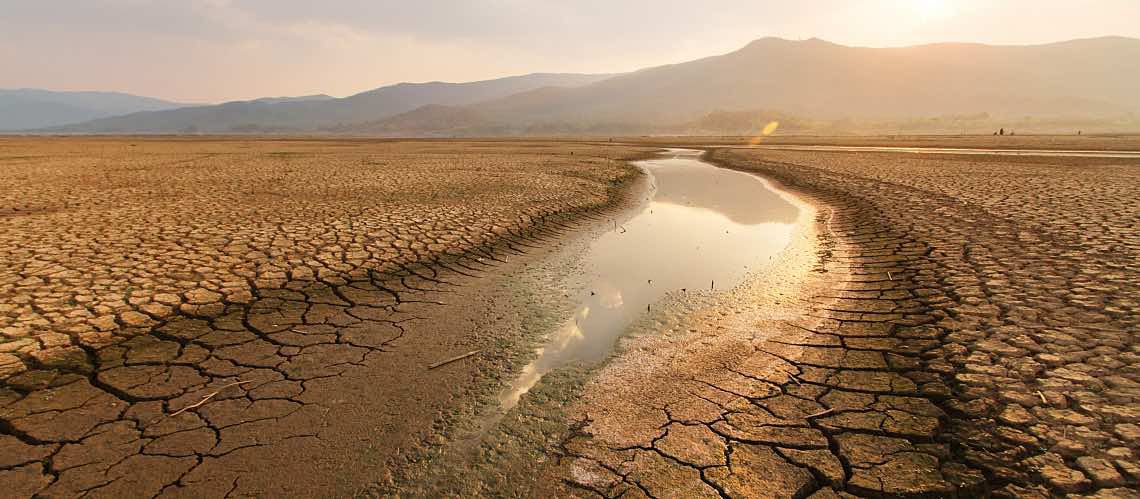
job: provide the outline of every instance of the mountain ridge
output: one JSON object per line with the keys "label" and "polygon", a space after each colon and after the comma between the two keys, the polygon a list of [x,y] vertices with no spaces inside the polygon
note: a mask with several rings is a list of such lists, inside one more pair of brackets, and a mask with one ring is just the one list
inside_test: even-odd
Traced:
{"label": "mountain ridge", "polygon": [[91,91],[59,91],[31,88],[15,88],[13,89],[0,89],[0,130],[15,130],[47,127],[124,114],[140,111],[170,109],[191,105],[121,92]]}
{"label": "mountain ridge", "polygon": [[[943,116],[986,115],[996,122],[1020,117],[1044,120],[1057,126],[1070,118],[1083,122],[1103,118],[1139,129],[1140,89],[1140,39],[1110,36],[1028,45],[990,45],[960,41],[887,48],[845,46],[817,38],[796,41],[773,37],[758,38],[731,52],[616,74],[587,75],[542,73],[463,83],[434,82],[393,84],[343,98],[290,102],[247,101],[111,117],[53,130],[61,132],[96,133],[240,133],[295,132],[404,135],[571,133],[619,130],[628,133],[699,130],[711,123],[742,123],[756,121],[724,117],[754,110],[790,118],[799,123],[847,123],[855,132],[862,123],[911,122]],[[981,120],[969,126],[990,126]]]}
{"label": "mountain ridge", "polygon": [[[767,109],[823,120],[911,120],[917,117],[987,113],[999,117],[1024,116],[1107,116],[1140,112],[1140,62],[1140,40],[1122,37],[1104,37],[1038,45],[998,45],[947,43],[888,48],[849,47],[818,39],[796,41],[773,38],[760,38],[735,51],[681,63],[646,68],[573,89],[539,89],[471,106],[488,118],[521,131],[554,123],[566,124],[565,130],[604,129],[618,123],[640,123],[645,130],[657,130],[664,126],[679,130],[713,112]],[[403,116],[404,123],[412,122],[411,116]],[[639,132],[636,126],[626,131]]]}
{"label": "mountain ridge", "polygon": [[342,98],[275,102],[258,99],[223,103],[218,105],[139,113],[100,119],[58,128],[51,131],[83,133],[176,133],[197,132],[224,133],[237,131],[247,133],[271,131],[311,131],[373,121],[400,114],[428,104],[465,105],[543,86],[583,84],[612,76],[607,74],[533,73],[525,75],[461,83],[432,82],[422,83],[400,83],[381,87]]}

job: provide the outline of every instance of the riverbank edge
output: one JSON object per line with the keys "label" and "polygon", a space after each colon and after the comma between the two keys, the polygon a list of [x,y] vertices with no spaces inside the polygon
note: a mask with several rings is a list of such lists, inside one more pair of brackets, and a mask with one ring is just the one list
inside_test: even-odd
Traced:
{"label": "riverbank edge", "polygon": [[[568,486],[565,464],[570,463],[567,444],[587,430],[591,408],[580,403],[583,393],[617,364],[629,358],[639,358],[647,343],[663,336],[700,337],[690,331],[692,317],[714,315],[741,297],[767,293],[767,300],[758,306],[760,313],[780,316],[795,307],[793,297],[809,289],[818,289],[822,282],[816,273],[819,227],[827,222],[828,214],[765,178],[749,174],[801,210],[790,243],[769,262],[758,265],[735,288],[718,291],[695,291],[666,297],[664,304],[631,325],[606,360],[590,366],[577,365],[567,366],[549,374],[522,399],[485,438],[479,451],[471,455],[469,461],[454,464],[441,472],[446,478],[435,477],[432,481],[446,485],[443,489],[432,488],[429,493],[462,496],[486,495],[509,496],[552,496],[579,495],[583,490]],[[780,297],[771,292],[772,286],[791,280],[795,290],[783,286]],[[779,308],[781,296],[787,298]]]}
{"label": "riverbank edge", "polygon": [[[961,449],[955,445],[951,433],[960,419],[962,402],[951,395],[957,373],[931,367],[925,360],[917,360],[918,364],[910,367],[926,376],[921,377],[929,382],[924,391],[922,384],[912,395],[923,396],[940,409],[937,428],[921,438],[910,438],[912,443],[920,445],[928,443],[944,447],[936,452],[940,467],[952,467],[951,473],[943,473],[942,479],[895,491],[859,489],[847,490],[862,495],[874,495],[880,493],[894,493],[968,496],[994,494],[999,487],[1010,483],[997,477],[985,476],[982,471],[970,466]],[[794,170],[802,165],[778,165],[788,170],[780,170],[735,163],[730,159],[717,155],[732,148],[707,147],[708,162],[724,168],[751,173],[768,179],[781,188],[800,196],[830,213],[838,225],[850,224],[854,219],[871,226],[844,235],[840,230],[827,230],[826,236],[839,254],[853,255],[881,250],[881,246],[856,235],[875,232],[892,233],[889,221],[877,217],[873,205],[854,194],[835,187],[810,185],[796,176]],[[933,350],[944,343],[938,338],[938,345],[908,345],[905,341],[884,353],[912,357]],[[884,267],[888,281],[900,280],[915,288],[919,285],[910,281],[917,272],[905,264],[896,266],[893,274]],[[934,322],[934,316],[889,321],[893,330],[899,327],[921,327]],[[826,314],[827,318],[837,320],[849,312],[836,311]],[[936,313],[934,308],[924,305],[920,314]],[[840,289],[842,282],[833,278],[830,284]],[[918,470],[896,469],[895,473],[914,473]],[[852,389],[867,389],[871,387],[854,385]],[[922,246],[924,241],[914,241]]]}
{"label": "riverbank edge", "polygon": [[[513,296],[502,307],[520,314],[495,321],[501,337],[489,338],[493,342],[508,342],[508,351],[495,352],[494,357],[501,360],[482,361],[476,356],[477,366],[471,376],[473,383],[453,395],[460,400],[449,412],[439,414],[431,429],[418,436],[416,446],[401,449],[398,456],[390,461],[380,476],[354,493],[354,497],[405,497],[412,491],[429,492],[423,488],[433,482],[430,475],[450,448],[475,428],[471,424],[498,405],[498,393],[536,357],[535,349],[541,346],[546,334],[560,324],[561,318],[555,311],[559,305],[548,303],[536,305],[531,299],[523,303]],[[635,215],[644,202],[643,196],[651,188],[648,175],[635,163],[658,156],[660,148],[630,156],[620,160],[627,172],[618,182],[608,186],[605,204],[559,214],[554,221],[545,221],[523,236],[510,234],[486,250],[491,254],[512,257],[504,261],[496,261],[485,277],[490,280],[477,289],[458,288],[448,299],[456,306],[471,301],[467,298],[493,285],[520,289],[523,294],[532,296],[550,292],[525,281],[528,267],[566,252],[565,247],[581,246],[609,229],[612,222]]]}
{"label": "riverbank edge", "polygon": [[[641,344],[641,356],[653,362],[634,363],[624,376],[614,363],[590,382],[604,387],[584,396],[554,457],[557,461],[542,483],[551,484],[531,495],[561,494],[610,497],[620,495],[659,497],[666,495],[726,497],[780,496],[825,498],[859,496],[978,496],[1005,485],[971,466],[952,436],[960,409],[951,389],[955,374],[927,362],[947,332],[934,325],[938,316],[930,294],[924,244],[884,225],[871,204],[852,193],[800,181],[797,165],[738,164],[720,157],[713,148],[703,160],[718,166],[756,175],[817,208],[817,267],[803,286],[814,291],[798,305],[803,315],[790,321],[750,322],[746,326],[769,331],[755,335],[750,354],[739,354],[740,339],[728,339],[733,348],[717,349],[698,345],[679,356],[662,356],[653,343]],[[641,390],[669,381],[658,367],[702,351],[716,353],[705,362],[674,370],[691,375],[691,382],[662,390],[657,398],[641,396]],[[695,342],[715,342],[717,338],[694,328]],[[641,377],[641,385],[631,391],[623,385]],[[691,396],[669,393],[691,391]]]}

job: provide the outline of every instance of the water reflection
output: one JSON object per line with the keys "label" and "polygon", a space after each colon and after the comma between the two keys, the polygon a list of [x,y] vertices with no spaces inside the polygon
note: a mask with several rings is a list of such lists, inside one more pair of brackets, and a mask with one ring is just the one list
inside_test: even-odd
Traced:
{"label": "water reflection", "polygon": [[593,241],[584,257],[587,288],[583,291],[576,312],[548,337],[546,345],[537,352],[538,356],[499,398],[504,410],[513,406],[546,372],[568,363],[579,361],[593,362],[604,358],[625,329],[652,304],[670,291],[731,288],[756,264],[765,261],[789,243],[798,209],[767,187],[760,179],[743,173],[717,168],[699,160],[697,151],[673,150],[664,157],[639,163],[651,175],[656,188],[651,201],[629,221]]}

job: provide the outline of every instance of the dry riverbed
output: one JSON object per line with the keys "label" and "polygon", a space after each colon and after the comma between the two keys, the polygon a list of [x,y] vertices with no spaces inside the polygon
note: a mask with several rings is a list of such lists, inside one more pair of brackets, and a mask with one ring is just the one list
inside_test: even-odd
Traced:
{"label": "dry riverbed", "polygon": [[776,262],[727,294],[693,295],[635,324],[615,355],[601,370],[573,369],[545,378],[474,452],[406,481],[405,486],[429,484],[428,494],[521,496],[746,497],[948,496],[1046,497],[1061,494],[1136,497],[1140,380],[1136,315],[1139,207],[1134,187],[1139,177],[1136,161],[1118,158],[1054,158],[723,149],[709,154],[714,162],[776,180],[804,208],[799,233]]}
{"label": "dry riverbed", "polygon": [[[308,140],[129,138],[0,139],[0,482],[7,496],[94,496],[351,495],[389,468],[401,449],[438,438],[452,415],[478,397],[483,384],[525,359],[513,358],[530,345],[523,328],[535,321],[508,306],[519,292],[487,276],[589,215],[621,203],[624,183],[638,175],[624,160],[644,155],[644,149],[561,143],[477,143]],[[426,368],[435,362],[476,349],[481,353],[439,369]]]}
{"label": "dry riverbed", "polygon": [[[648,158],[665,139],[636,143],[181,139],[155,138],[0,139],[0,260],[0,487],[13,496],[233,495],[759,497],[939,496],[1092,494],[1134,498],[1140,478],[1140,347],[1135,339],[1140,255],[1140,161],[1123,158],[1050,158],[713,148],[704,159],[769,180],[796,211],[787,244],[733,283],[667,293],[633,318],[607,362],[568,362],[548,372],[513,407],[501,405],[504,392],[550,344],[543,341],[596,300],[585,262],[595,244],[639,228],[634,218],[654,190],[626,161]],[[1017,147],[1049,147],[1087,139],[1097,149],[1137,150],[1118,137],[1048,139],[1017,136]],[[949,147],[1004,147],[983,137],[904,144]],[[845,145],[881,145],[883,138],[839,140]],[[476,354],[432,370],[430,365],[469,352]]]}

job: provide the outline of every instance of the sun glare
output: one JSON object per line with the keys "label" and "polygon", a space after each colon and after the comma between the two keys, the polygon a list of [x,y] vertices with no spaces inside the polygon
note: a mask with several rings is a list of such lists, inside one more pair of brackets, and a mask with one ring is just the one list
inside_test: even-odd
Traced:
{"label": "sun glare", "polygon": [[947,0],[909,0],[912,9],[915,11],[916,15],[924,21],[930,21],[948,18],[954,14],[954,8],[951,1]]}

